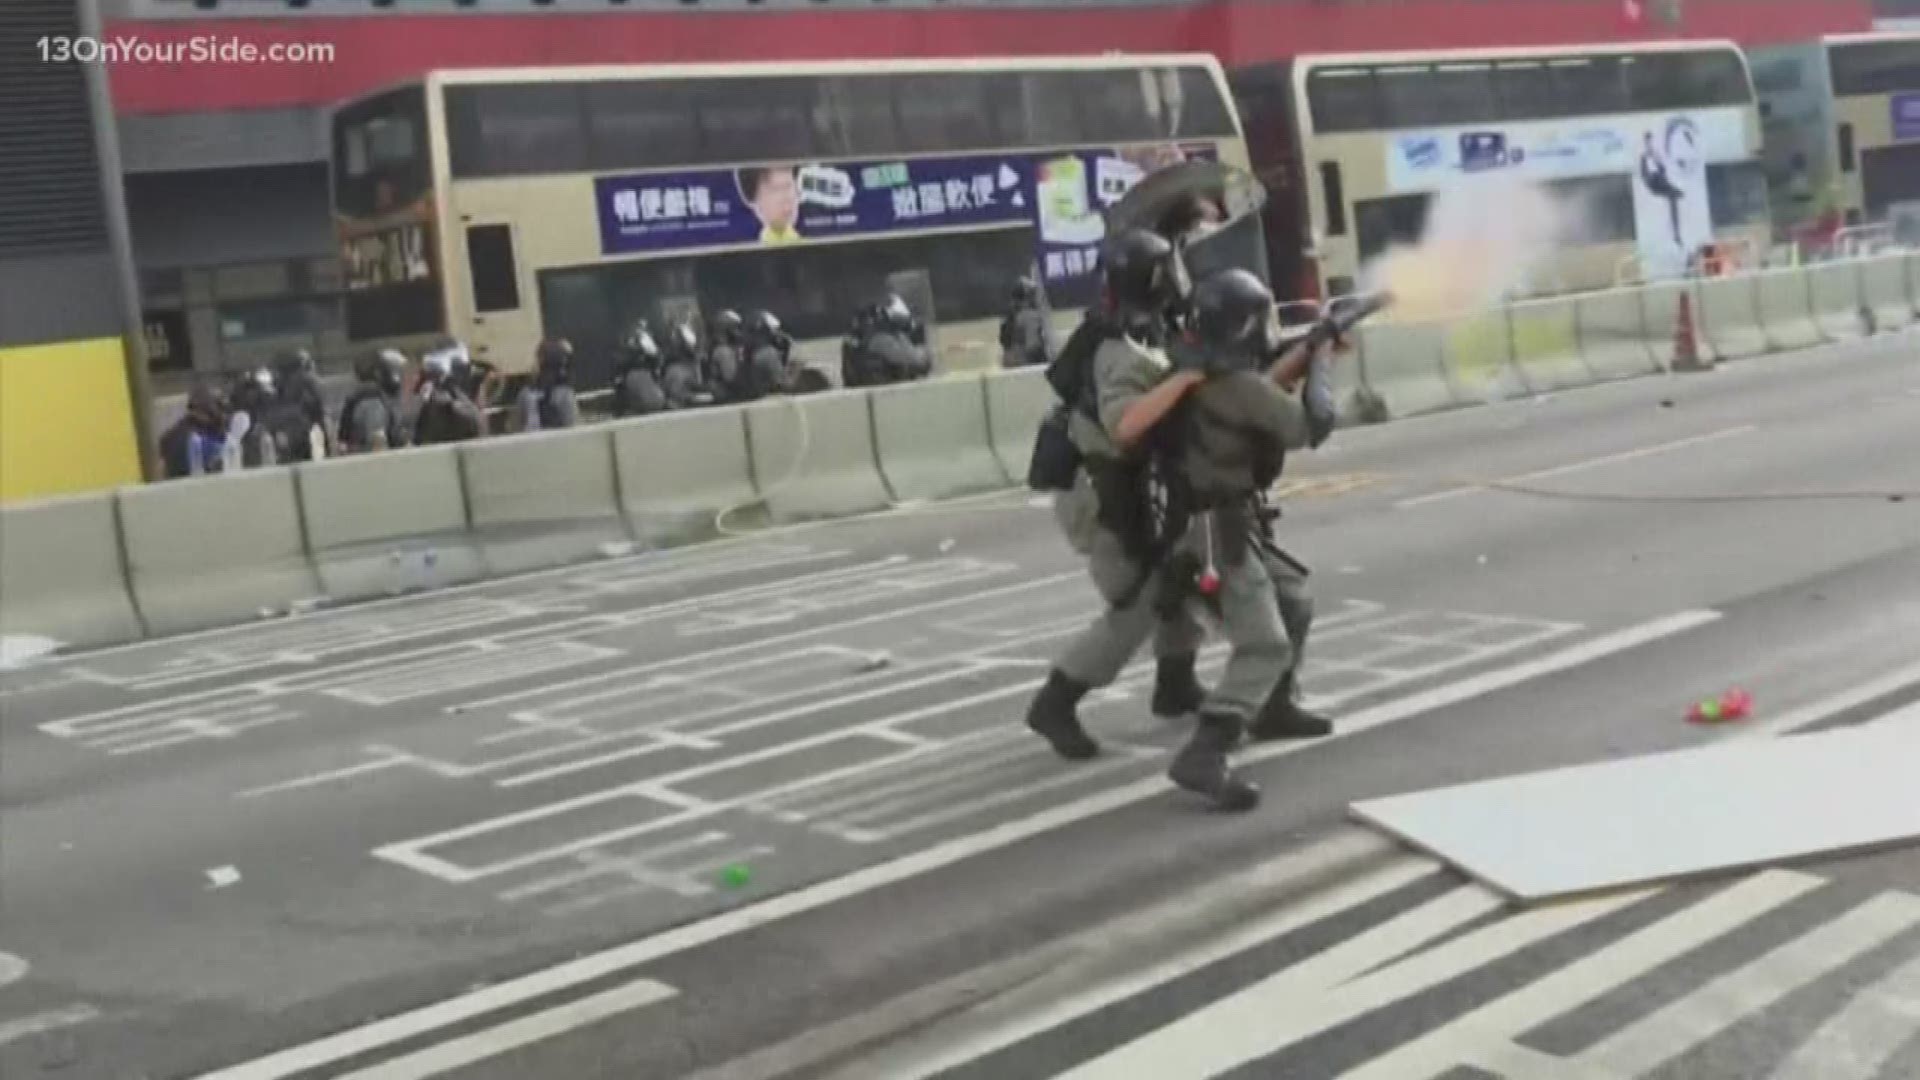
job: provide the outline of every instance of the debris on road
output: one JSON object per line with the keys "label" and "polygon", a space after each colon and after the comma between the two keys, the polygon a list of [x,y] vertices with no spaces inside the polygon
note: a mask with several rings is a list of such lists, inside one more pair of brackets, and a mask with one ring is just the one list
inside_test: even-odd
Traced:
{"label": "debris on road", "polygon": [[225,888],[238,883],[241,879],[241,873],[233,866],[223,866],[207,870],[206,874],[209,880],[209,890],[215,890]]}
{"label": "debris on road", "polygon": [[1743,720],[1751,715],[1752,697],[1747,691],[1735,688],[1716,698],[1709,698],[1696,703],[1689,710],[1687,719],[1693,723],[1717,723]]}
{"label": "debris on road", "polygon": [[722,887],[730,890],[743,888],[751,883],[752,873],[751,868],[745,863],[733,863],[721,868],[719,875],[719,880]]}

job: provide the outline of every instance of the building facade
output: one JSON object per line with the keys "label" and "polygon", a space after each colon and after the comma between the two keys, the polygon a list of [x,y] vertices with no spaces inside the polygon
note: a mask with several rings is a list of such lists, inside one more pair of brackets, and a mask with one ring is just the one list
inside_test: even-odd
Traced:
{"label": "building facade", "polygon": [[7,0],[0,4],[0,87],[8,91],[0,111],[0,290],[0,502],[97,489],[141,478],[129,401],[123,318],[87,72],[78,65],[35,57],[39,41],[77,37],[81,25],[76,0]]}
{"label": "building facade", "polygon": [[109,38],[139,44],[111,65],[149,336],[164,385],[186,371],[232,370],[297,344],[337,361],[342,350],[338,273],[327,207],[326,116],[333,103],[434,67],[708,60],[1210,51],[1232,66],[1315,52],[1715,37],[1767,45],[1869,27],[1875,15],[1870,0],[1119,0],[105,0]]}

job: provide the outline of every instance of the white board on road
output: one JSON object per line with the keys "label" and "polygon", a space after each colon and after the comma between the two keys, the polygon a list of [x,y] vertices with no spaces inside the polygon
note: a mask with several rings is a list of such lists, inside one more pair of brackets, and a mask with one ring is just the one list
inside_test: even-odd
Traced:
{"label": "white board on road", "polygon": [[1778,739],[1738,740],[1703,748],[1558,770],[1355,803],[1353,815],[1522,901],[1536,901],[1920,840],[1920,803],[1912,766],[1920,757],[1920,710],[1907,710],[1868,725]]}

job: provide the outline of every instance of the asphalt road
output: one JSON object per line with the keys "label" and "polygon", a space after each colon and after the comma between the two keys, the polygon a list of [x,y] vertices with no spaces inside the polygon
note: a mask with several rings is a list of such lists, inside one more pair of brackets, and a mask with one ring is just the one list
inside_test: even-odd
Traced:
{"label": "asphalt road", "polygon": [[[1920,701],[1920,340],[1910,336],[1349,431],[1290,469],[1284,539],[1312,568],[1321,608],[1306,686],[1342,719],[1335,739],[1253,750],[1246,766],[1268,793],[1257,813],[1222,818],[1169,789],[1158,775],[1181,730],[1146,716],[1142,670],[1089,710],[1109,753],[1087,766],[1057,763],[1017,723],[1027,695],[1095,602],[1044,509],[1023,492],[632,558],[68,659],[0,677],[0,1076],[26,1078],[520,1078],[1315,1077],[1905,1078],[1920,1071],[1920,857],[1900,849],[1526,911],[1349,821],[1357,799],[1745,736],[1771,721],[1818,728],[1885,717]],[[1688,703],[1737,685],[1755,695],[1757,718],[1744,728],[1683,723]]]}

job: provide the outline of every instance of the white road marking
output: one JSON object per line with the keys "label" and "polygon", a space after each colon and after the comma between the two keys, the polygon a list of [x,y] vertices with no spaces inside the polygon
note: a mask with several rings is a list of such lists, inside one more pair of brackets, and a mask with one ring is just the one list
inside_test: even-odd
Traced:
{"label": "white road marking", "polygon": [[[1011,1015],[1008,1021],[970,1024],[929,1050],[913,1050],[866,1062],[844,1074],[834,1074],[833,1080],[922,1080],[948,1071],[1246,951],[1362,905],[1440,870],[1437,863],[1405,856],[1241,926],[1222,937],[1142,969],[1070,994],[1050,995],[1046,1001],[993,1002],[985,1011],[992,1017]],[[1292,876],[1304,877],[1323,872],[1346,855],[1328,843],[1284,856],[1276,868]],[[1220,884],[1223,889],[1237,887],[1231,880]]]}
{"label": "white road marking", "polygon": [[1764,721],[1753,722],[1732,728],[1730,734],[1731,738],[1750,738],[1767,737],[1790,733],[1819,723],[1833,716],[1885,696],[1920,684],[1920,663],[1913,663],[1900,668],[1882,677],[1851,687],[1825,698]]}
{"label": "white road marking", "polygon": [[62,1028],[76,1026],[99,1018],[103,1015],[94,1005],[78,1004],[10,1021],[0,1023],[0,1047],[19,1040]]}
{"label": "white road marking", "polygon": [[[1155,775],[914,851],[900,857],[490,987],[343,1032],[251,1062],[204,1076],[198,1080],[278,1080],[511,1005],[639,966],[922,875],[1166,793],[1172,785]],[[1312,744],[1277,744],[1252,750],[1242,760],[1266,760],[1345,738],[1666,638],[1719,619],[1717,611],[1685,611],[1603,635],[1551,655],[1369,708],[1346,718],[1333,734]]]}
{"label": "white road marking", "polygon": [[1617,1032],[1577,1057],[1586,1064],[1626,1076],[1642,1076],[1711,1036],[1920,923],[1920,897],[1888,892],[1793,940],[1753,962],[1729,972]]}
{"label": "white road marking", "polygon": [[676,996],[674,988],[649,980],[642,980],[445,1042],[415,1053],[345,1075],[338,1080],[423,1080],[459,1069],[511,1051]]}
{"label": "white road marking", "polygon": [[208,889],[213,890],[222,889],[238,883],[243,877],[235,867],[229,865],[209,869],[205,872],[209,882]]}
{"label": "white road marking", "polygon": [[[1688,908],[1595,952],[1346,1074],[1343,1080],[1424,1080],[1460,1062],[1473,1060],[1477,1047],[1511,1042],[1527,1031],[1555,1017],[1564,1014],[1825,884],[1815,876],[1789,871],[1769,871],[1745,879]],[[1564,909],[1557,906],[1541,909],[1550,912]]]}
{"label": "white road marking", "polygon": [[1920,1030],[1920,957],[1913,958],[1876,983],[1860,989],[1844,1009],[1829,1020],[1772,1073],[1768,1080],[1872,1080],[1887,1068],[1892,1057]]}
{"label": "white road marking", "polygon": [[[1505,484],[1519,484],[1558,477],[1596,468],[1657,455],[1753,432],[1758,426],[1749,424],[1729,428],[1668,442],[1588,459],[1556,467],[1500,478],[1495,482]],[[1395,503],[1396,508],[1412,508],[1485,492],[1491,489],[1481,486],[1462,486],[1400,500]]]}

